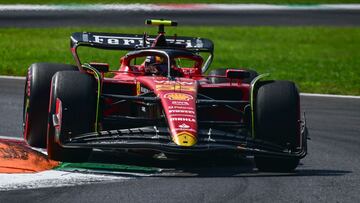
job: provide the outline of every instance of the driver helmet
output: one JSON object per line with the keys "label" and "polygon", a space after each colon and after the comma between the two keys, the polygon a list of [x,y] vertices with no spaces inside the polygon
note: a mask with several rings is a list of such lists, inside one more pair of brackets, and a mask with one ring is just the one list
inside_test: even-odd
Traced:
{"label": "driver helmet", "polygon": [[145,60],[145,72],[148,73],[153,74],[157,74],[166,75],[167,73],[167,69],[168,69],[166,61],[164,57],[158,56],[147,56]]}

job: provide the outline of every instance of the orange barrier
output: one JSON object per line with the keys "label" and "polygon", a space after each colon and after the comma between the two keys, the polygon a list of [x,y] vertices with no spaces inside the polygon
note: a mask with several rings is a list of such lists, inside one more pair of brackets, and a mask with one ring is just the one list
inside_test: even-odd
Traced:
{"label": "orange barrier", "polygon": [[53,161],[48,159],[47,156],[42,153],[32,149],[23,141],[18,140],[4,139],[0,139],[0,173],[31,173],[38,172],[51,169],[59,165],[59,162]]}

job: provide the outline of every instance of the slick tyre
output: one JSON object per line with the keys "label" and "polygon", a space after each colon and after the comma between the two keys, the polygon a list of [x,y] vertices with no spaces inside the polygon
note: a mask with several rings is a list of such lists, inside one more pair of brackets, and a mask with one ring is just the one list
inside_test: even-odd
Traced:
{"label": "slick tyre", "polygon": [[23,131],[24,137],[28,144],[33,147],[44,148],[46,147],[46,140],[47,122],[49,105],[50,89],[51,81],[52,77],[56,72],[61,71],[74,71],[78,70],[76,66],[64,64],[44,63],[37,63],[30,65],[26,79],[24,93],[23,114]]}
{"label": "slick tyre", "polygon": [[[245,83],[250,84],[253,79],[258,76],[258,73],[256,71],[252,70],[245,70],[248,71],[250,73],[250,77],[248,78],[243,79],[242,82]],[[212,84],[225,83],[229,82],[229,79],[226,78],[222,78],[210,77],[209,80]],[[217,70],[213,70],[207,75],[212,76],[217,76],[215,75],[221,76],[225,76],[226,74],[226,70],[228,69],[215,69]]]}
{"label": "slick tyre", "polygon": [[[258,139],[270,142],[291,150],[295,150],[298,145],[299,135],[300,134],[299,129],[300,110],[299,105],[299,93],[295,84],[289,81],[266,81],[259,84],[254,102],[255,110],[254,114],[255,130],[255,137]],[[299,162],[299,158],[283,158],[259,156],[255,156],[255,163],[257,168],[262,171],[278,171],[285,172],[294,170],[297,166]]]}
{"label": "slick tyre", "polygon": [[85,148],[64,148],[62,144],[77,135],[94,131],[96,111],[96,82],[94,77],[85,73],[70,71],[62,71],[55,74],[53,77],[51,85],[51,96],[49,118],[48,122],[47,145],[47,150],[49,158],[60,161],[75,162],[82,162],[87,160],[92,150]]}

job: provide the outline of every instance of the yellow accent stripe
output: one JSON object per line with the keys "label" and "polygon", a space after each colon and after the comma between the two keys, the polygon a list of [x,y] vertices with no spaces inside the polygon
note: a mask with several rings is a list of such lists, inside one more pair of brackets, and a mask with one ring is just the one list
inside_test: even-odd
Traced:
{"label": "yellow accent stripe", "polygon": [[100,104],[101,87],[101,83],[102,77],[100,72],[89,64],[85,63],[87,64],[82,65],[83,68],[90,70],[94,73],[94,75],[97,80],[97,90],[98,88],[97,95],[96,112],[95,120],[95,124],[94,129],[96,133],[98,131],[99,123],[99,116]]}
{"label": "yellow accent stripe", "polygon": [[140,95],[141,91],[141,87],[140,82],[137,82],[136,85],[136,95]]}

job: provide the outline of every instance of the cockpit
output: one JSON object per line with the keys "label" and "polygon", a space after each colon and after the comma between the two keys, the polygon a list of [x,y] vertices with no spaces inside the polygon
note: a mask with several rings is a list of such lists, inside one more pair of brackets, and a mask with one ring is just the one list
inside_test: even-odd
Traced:
{"label": "cockpit", "polygon": [[161,49],[145,49],[141,50],[130,52],[122,59],[122,65],[120,70],[127,71],[130,73],[135,73],[145,75],[152,75],[174,77],[181,77],[189,75],[201,75],[201,68],[203,64],[203,60],[201,56],[197,54],[187,50]]}

